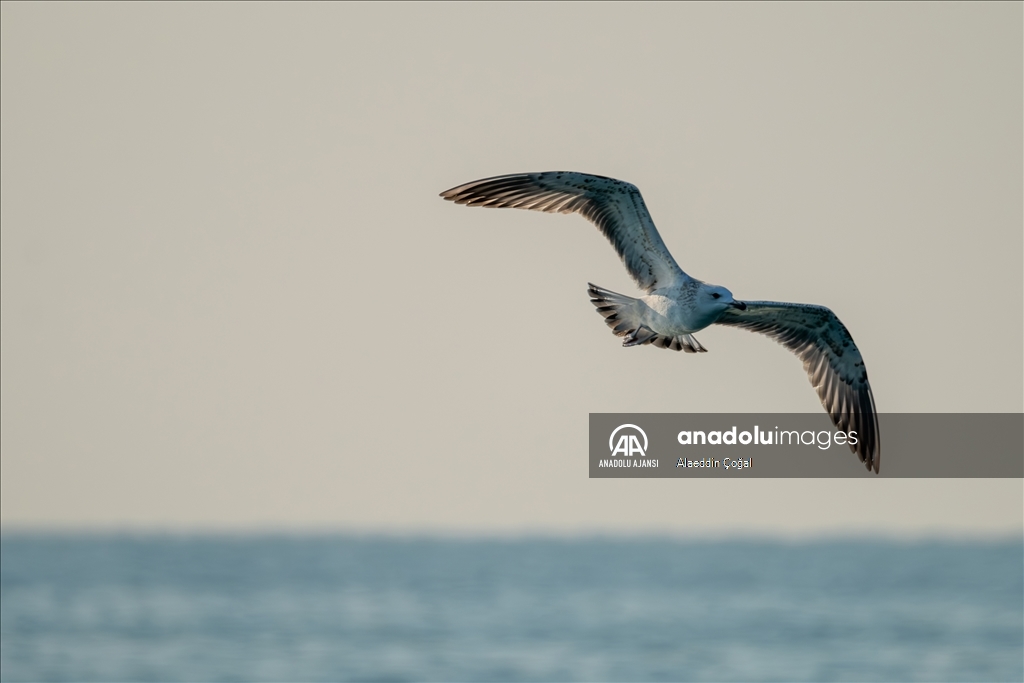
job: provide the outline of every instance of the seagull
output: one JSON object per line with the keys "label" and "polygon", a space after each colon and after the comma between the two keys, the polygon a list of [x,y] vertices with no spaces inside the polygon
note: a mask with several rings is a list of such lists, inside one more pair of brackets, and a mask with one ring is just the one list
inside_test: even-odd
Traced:
{"label": "seagull", "polygon": [[493,208],[516,208],[554,213],[578,213],[596,225],[612,244],[644,296],[634,298],[588,283],[591,301],[616,336],[622,337],[625,348],[647,345],[691,353],[707,352],[692,334],[714,324],[741,328],[769,336],[798,356],[827,413],[838,430],[856,432],[858,442],[849,446],[870,471],[879,472],[880,452],[878,420],[863,358],[846,327],[828,307],[807,304],[736,300],[728,289],[695,279],[681,269],[665,245],[636,185],[608,177],[574,172],[555,171],[504,175],[472,181],[440,193],[441,198],[460,204]]}

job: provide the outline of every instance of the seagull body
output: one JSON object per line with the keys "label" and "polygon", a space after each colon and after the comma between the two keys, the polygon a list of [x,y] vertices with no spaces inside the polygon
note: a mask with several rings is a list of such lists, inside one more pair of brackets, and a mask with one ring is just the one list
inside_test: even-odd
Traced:
{"label": "seagull body", "polygon": [[571,172],[548,172],[505,175],[470,182],[441,193],[442,198],[461,204],[496,208],[518,208],[556,213],[579,213],[596,225],[610,241],[645,296],[631,297],[590,284],[588,290],[593,304],[626,347],[649,345],[692,353],[707,352],[692,334],[714,324],[738,327],[767,335],[791,350],[803,361],[805,371],[834,424],[841,430],[857,432],[857,445],[849,445],[869,470],[879,471],[880,442],[874,402],[863,360],[847,329],[829,308],[817,305],[736,300],[728,289],[700,281],[686,274],[678,265],[660,237],[638,189],[630,183],[601,176]]}

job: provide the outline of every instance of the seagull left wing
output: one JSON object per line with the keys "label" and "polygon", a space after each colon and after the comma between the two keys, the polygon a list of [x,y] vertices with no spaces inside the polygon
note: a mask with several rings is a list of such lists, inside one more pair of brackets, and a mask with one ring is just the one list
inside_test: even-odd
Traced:
{"label": "seagull left wing", "polygon": [[847,329],[831,310],[824,306],[770,302],[745,302],[746,310],[728,309],[716,323],[738,327],[767,335],[794,352],[804,362],[804,368],[822,403],[834,423],[840,430],[857,432],[858,444],[849,446],[869,468],[878,473],[880,456],[879,428],[873,397],[863,359]]}
{"label": "seagull left wing", "polygon": [[639,287],[649,292],[688,277],[677,264],[660,237],[638,189],[632,184],[606,177],[572,172],[545,172],[505,175],[474,181],[443,192],[440,197],[460,204],[498,208],[518,208],[556,213],[579,213],[596,225],[611,242]]}

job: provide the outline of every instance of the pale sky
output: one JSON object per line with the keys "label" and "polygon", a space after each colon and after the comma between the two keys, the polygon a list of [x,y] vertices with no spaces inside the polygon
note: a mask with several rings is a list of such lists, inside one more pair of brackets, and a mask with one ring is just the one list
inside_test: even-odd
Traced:
{"label": "pale sky", "polygon": [[606,239],[580,217],[463,208],[440,200],[437,193],[475,178],[522,171],[575,170],[617,177],[638,185],[674,257],[689,274],[730,288],[737,297],[826,304],[846,322],[866,360],[879,410],[886,412],[1019,412],[1024,410],[1024,78],[1021,3],[973,4],[15,4],[2,4],[2,210],[0,519],[5,529],[329,530],[401,533],[571,533],[988,535],[1022,533],[1024,486],[1020,480],[589,480],[586,472],[589,412],[814,412],[822,409],[796,358],[764,338],[723,327],[696,335],[711,352],[697,356],[649,348],[623,349],[587,301],[587,281],[632,295],[636,290]]}

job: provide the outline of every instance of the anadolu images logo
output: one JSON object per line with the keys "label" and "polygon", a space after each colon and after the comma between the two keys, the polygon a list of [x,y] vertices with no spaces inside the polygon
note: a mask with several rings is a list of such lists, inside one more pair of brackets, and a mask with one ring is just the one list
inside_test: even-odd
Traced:
{"label": "anadolu images logo", "polygon": [[[648,439],[646,433],[638,426],[631,424],[624,424],[616,428],[611,434],[609,441],[609,448],[613,457],[617,455],[621,455],[629,457],[634,456],[645,457],[648,446]],[[623,430],[634,430],[639,433],[643,440],[643,445],[641,446],[637,434],[626,432],[620,434],[616,442],[616,435]]]}

